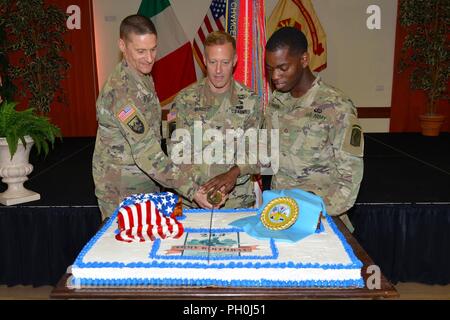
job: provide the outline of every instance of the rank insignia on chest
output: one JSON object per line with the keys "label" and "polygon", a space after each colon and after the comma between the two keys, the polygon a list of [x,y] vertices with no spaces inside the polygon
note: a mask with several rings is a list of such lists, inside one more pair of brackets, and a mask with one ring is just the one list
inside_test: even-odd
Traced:
{"label": "rank insignia on chest", "polygon": [[138,83],[137,86],[139,90],[139,94],[144,95],[145,95],[145,96],[150,94],[150,92],[140,83]]}

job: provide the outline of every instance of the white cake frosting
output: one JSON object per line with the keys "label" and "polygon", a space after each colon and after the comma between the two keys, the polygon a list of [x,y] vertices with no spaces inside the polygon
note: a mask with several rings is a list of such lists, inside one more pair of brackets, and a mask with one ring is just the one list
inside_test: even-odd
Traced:
{"label": "white cake frosting", "polygon": [[124,242],[116,240],[117,227],[116,214],[111,218],[84,248],[71,268],[71,286],[188,286],[297,287],[360,287],[364,286],[361,274],[362,263],[356,258],[351,248],[330,217],[322,220],[322,230],[295,243],[279,242],[272,240],[259,240],[251,237],[238,228],[230,227],[229,223],[241,218],[257,214],[255,209],[241,209],[237,210],[216,210],[212,213],[205,210],[185,210],[183,223],[184,233],[179,239],[159,239],[153,242]]}

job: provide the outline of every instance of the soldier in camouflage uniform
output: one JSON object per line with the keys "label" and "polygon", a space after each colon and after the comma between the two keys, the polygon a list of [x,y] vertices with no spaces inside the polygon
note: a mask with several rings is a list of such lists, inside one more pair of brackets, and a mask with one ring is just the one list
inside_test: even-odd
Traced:
{"label": "soldier in camouflage uniform", "polygon": [[[307,41],[303,33],[294,28],[286,27],[280,29],[273,34],[266,45],[266,64],[272,83],[275,88],[265,118],[265,127],[279,129],[280,152],[279,159],[279,171],[273,176],[272,189],[299,188],[319,195],[324,199],[329,215],[341,215],[354,205],[363,175],[363,137],[362,130],[357,118],[357,111],[351,100],[340,91],[324,83],[320,78],[313,75],[308,66]],[[343,222],[349,222],[345,214]]]}
{"label": "soldier in camouflage uniform", "polygon": [[[207,77],[190,86],[178,94],[172,106],[170,114],[176,124],[176,129],[188,129],[192,138],[193,136],[194,121],[200,121],[204,133],[208,129],[220,130],[224,138],[227,129],[241,129],[245,131],[250,128],[257,130],[260,126],[260,104],[258,96],[248,88],[233,79],[232,72],[237,60],[235,42],[234,38],[224,32],[219,31],[209,34],[205,42],[205,56],[204,61],[207,68]],[[224,207],[233,208],[253,207],[255,201],[255,197],[250,173],[257,169],[256,164],[252,166],[247,162],[241,164],[235,156],[232,164],[220,164],[216,163],[208,164],[204,161],[200,164],[193,164],[202,172],[203,182],[212,177],[220,176],[231,169],[231,175],[235,172],[235,182]],[[205,139],[202,144],[201,153],[210,145],[212,141]],[[174,150],[174,141],[168,141],[169,152]],[[193,139],[189,147],[192,151]],[[196,206],[192,203],[186,203],[190,206]],[[247,156],[250,151],[247,147]],[[225,158],[225,147],[223,153]]]}
{"label": "soldier in camouflage uniform", "polygon": [[156,31],[154,25],[149,19],[134,14],[124,19],[121,24],[119,45],[124,57],[123,61],[119,63],[105,84],[97,100],[97,108],[98,128],[93,160],[93,176],[95,184],[95,191],[103,218],[111,215],[120,202],[127,196],[136,193],[144,193],[157,192],[161,190],[157,183],[169,188],[174,188],[181,194],[191,200],[198,200],[201,204],[206,206],[206,196],[199,196],[197,180],[187,169],[185,174],[169,160],[161,149],[160,140],[161,110],[150,73],[156,56]]}

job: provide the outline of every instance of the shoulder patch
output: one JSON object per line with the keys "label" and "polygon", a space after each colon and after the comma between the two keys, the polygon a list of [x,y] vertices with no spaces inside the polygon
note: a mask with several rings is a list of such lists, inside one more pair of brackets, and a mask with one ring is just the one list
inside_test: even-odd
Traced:
{"label": "shoulder patch", "polygon": [[146,130],[145,121],[141,117],[140,113],[137,110],[135,106],[131,104],[127,104],[118,111],[117,117],[121,123],[131,129],[134,133],[139,135],[143,134]]}
{"label": "shoulder patch", "polygon": [[345,134],[343,143],[341,148],[342,150],[355,156],[362,157],[364,148],[364,141],[362,128],[356,116],[351,114],[347,116],[347,128]]}
{"label": "shoulder patch", "polygon": [[143,134],[145,131],[144,123],[143,122],[139,117],[140,116],[136,115],[134,117],[133,116],[129,122],[127,122],[128,127],[134,132],[138,134]]}
{"label": "shoulder patch", "polygon": [[117,114],[117,117],[121,122],[126,123],[126,121],[130,119],[135,113],[136,115],[136,110],[134,106],[129,105],[125,105],[127,106],[122,107]]}

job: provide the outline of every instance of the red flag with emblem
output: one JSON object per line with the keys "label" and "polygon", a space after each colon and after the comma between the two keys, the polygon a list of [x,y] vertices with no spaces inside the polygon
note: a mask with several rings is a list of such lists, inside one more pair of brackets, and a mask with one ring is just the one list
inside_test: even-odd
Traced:
{"label": "red flag with emblem", "polygon": [[316,14],[311,0],[279,0],[270,17],[267,23],[267,36],[269,37],[278,29],[285,26],[289,26],[297,28],[304,33],[308,40],[308,51],[310,58],[310,69],[314,71],[318,72],[326,68],[327,62],[326,37],[325,33]]}

